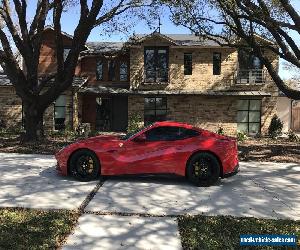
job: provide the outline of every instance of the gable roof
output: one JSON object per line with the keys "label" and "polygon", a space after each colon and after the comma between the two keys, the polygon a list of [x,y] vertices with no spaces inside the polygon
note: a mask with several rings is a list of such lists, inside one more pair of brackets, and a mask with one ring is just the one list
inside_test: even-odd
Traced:
{"label": "gable roof", "polygon": [[133,37],[133,39],[135,39],[140,42],[142,42],[149,38],[153,36],[153,35],[163,37],[161,38],[166,39],[171,42],[175,45],[182,46],[210,46],[214,47],[216,46],[220,46],[218,43],[212,40],[206,39],[200,39],[202,38],[193,34],[162,34],[155,32],[154,33],[148,34],[138,34]]}
{"label": "gable roof", "polygon": [[[12,86],[12,84],[10,80],[6,74],[2,71],[0,71],[0,86]],[[80,86],[85,83],[87,79],[83,77],[74,76],[73,79],[72,86],[76,87]],[[50,84],[54,82],[54,80],[53,79],[49,81]]]}
{"label": "gable roof", "polygon": [[95,54],[109,52],[114,52],[121,51],[124,47],[125,43],[121,42],[87,42],[86,44],[87,48],[88,49],[81,52],[82,55],[89,54]]}
{"label": "gable roof", "polygon": [[149,34],[137,34],[133,36],[126,42],[86,42],[87,50],[81,51],[81,55],[90,55],[102,53],[113,53],[118,52],[123,50],[127,47],[134,45],[138,45],[142,43],[148,39],[150,39],[154,37],[158,37],[168,42],[174,46],[185,46],[214,47],[221,47],[218,43],[214,41],[206,39],[201,39],[197,36],[192,34],[163,34],[156,32]]}
{"label": "gable roof", "polygon": [[[46,25],[48,26],[45,26],[44,31],[45,31],[49,30],[54,31],[54,27],[50,25]],[[71,39],[73,39],[73,36],[63,31],[61,31],[61,34]]]}

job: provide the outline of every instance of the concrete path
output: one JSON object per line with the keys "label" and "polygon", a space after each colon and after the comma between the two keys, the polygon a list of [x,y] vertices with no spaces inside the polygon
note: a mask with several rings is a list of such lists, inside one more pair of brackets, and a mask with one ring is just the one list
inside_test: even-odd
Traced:
{"label": "concrete path", "polygon": [[167,215],[196,214],[203,213],[207,215],[219,215],[250,216],[268,218],[283,218],[300,219],[300,166],[295,164],[273,163],[252,163],[241,163],[241,172],[237,175],[228,179],[224,179],[214,186],[208,187],[196,187],[191,185],[183,179],[157,178],[159,177],[147,178],[127,177],[109,178],[86,208],[86,211],[107,213],[108,212],[143,213],[154,215]]}
{"label": "concrete path", "polygon": [[64,177],[56,175],[55,166],[56,162],[53,156],[41,155],[15,154],[8,154],[0,153],[0,207],[20,207],[44,209],[75,209],[79,207],[86,197],[93,189],[97,182],[83,183],[75,181],[71,178]]}
{"label": "concrete path", "polygon": [[176,219],[166,218],[141,217],[129,216],[122,216],[124,217],[107,215],[104,216],[88,214],[84,214],[79,219],[79,224],[74,234],[69,237],[67,245],[62,248],[65,250],[91,250],[124,249],[151,249],[156,250],[160,249],[167,250],[176,250],[181,249],[181,243],[177,227],[177,223]]}

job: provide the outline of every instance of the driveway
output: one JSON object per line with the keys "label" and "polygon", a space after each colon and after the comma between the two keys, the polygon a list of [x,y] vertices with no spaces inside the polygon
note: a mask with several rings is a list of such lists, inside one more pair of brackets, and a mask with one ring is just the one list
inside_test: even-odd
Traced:
{"label": "driveway", "polygon": [[196,187],[186,182],[184,178],[177,178],[177,179],[153,177],[147,178],[127,177],[109,178],[98,192],[94,198],[87,206],[86,211],[105,213],[117,212],[136,213],[144,213],[152,215],[169,215],[192,214],[220,215],[249,216],[268,218],[283,218],[300,219],[300,165],[279,163],[241,163],[241,170],[239,174],[233,177],[222,180],[214,186],[208,187]]}
{"label": "driveway", "polygon": [[[250,216],[272,218],[283,218],[300,219],[300,165],[290,163],[242,162],[240,173],[233,177],[222,180],[215,185],[207,188],[194,186],[187,182],[184,178],[174,177],[111,177],[107,179],[87,206],[84,211],[102,213],[120,213],[147,214],[160,216],[165,215],[196,214],[203,213],[209,215],[223,214],[237,216]],[[95,187],[98,181],[86,183],[76,181],[71,178],[58,176],[55,171],[55,160],[53,156],[43,155],[9,154],[0,153],[0,169],[1,173],[0,180],[1,187],[0,192],[0,207],[21,207],[48,209],[76,209],[82,204],[88,195]]]}
{"label": "driveway", "polygon": [[[21,207],[45,209],[73,209],[84,208],[83,214],[79,219],[79,223],[74,233],[68,239],[64,249],[181,249],[176,219],[172,216],[187,214],[250,216],[261,218],[275,218],[300,219],[300,165],[289,163],[277,163],[241,162],[241,172],[233,177],[222,180],[215,185],[207,188],[194,186],[188,183],[184,178],[174,177],[109,177],[99,189],[98,181],[84,183],[75,181],[71,178],[56,175],[54,156],[38,155],[6,154],[0,153],[0,186],[0,207]],[[88,196],[97,190],[94,197],[89,201]]]}
{"label": "driveway", "polygon": [[0,207],[21,207],[43,209],[77,209],[96,185],[97,181],[87,183],[75,182],[72,178],[68,178],[57,176],[55,169],[55,160],[53,156],[45,155],[12,154],[0,153],[0,187]]}

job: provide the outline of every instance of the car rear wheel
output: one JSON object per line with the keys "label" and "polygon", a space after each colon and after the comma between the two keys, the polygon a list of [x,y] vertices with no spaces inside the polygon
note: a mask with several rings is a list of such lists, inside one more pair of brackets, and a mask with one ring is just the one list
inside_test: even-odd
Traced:
{"label": "car rear wheel", "polygon": [[96,155],[92,152],[88,150],[79,150],[72,155],[70,161],[70,174],[75,178],[80,181],[90,181],[95,179],[99,173],[100,167],[99,161]]}
{"label": "car rear wheel", "polygon": [[202,153],[198,153],[191,157],[189,161],[188,160],[187,171],[187,176],[190,181],[194,184],[198,186],[209,186],[213,184],[218,181],[220,174],[220,165],[216,157],[213,155],[209,153],[204,152]]}

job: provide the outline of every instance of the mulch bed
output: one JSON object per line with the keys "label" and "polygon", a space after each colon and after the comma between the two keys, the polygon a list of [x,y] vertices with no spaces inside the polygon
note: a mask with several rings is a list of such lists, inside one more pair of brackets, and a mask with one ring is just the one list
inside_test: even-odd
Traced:
{"label": "mulch bed", "polygon": [[291,142],[286,139],[282,138],[276,139],[278,140],[273,140],[269,138],[260,138],[258,139],[249,139],[243,143],[239,143],[239,159],[242,161],[269,161],[273,162],[296,163],[300,163],[300,142]]}
{"label": "mulch bed", "polygon": [[7,136],[5,137],[0,137],[0,152],[5,153],[12,153],[35,154],[49,154],[53,155],[54,154],[63,147],[75,141],[76,140],[72,138],[68,139],[60,137],[48,138],[46,138],[40,141],[32,143],[23,143],[21,142],[19,137],[15,136]]}
{"label": "mulch bed", "polygon": [[[260,138],[256,139],[248,139],[247,141],[239,143],[239,159],[242,161],[265,161],[293,163],[300,163],[300,142],[290,142],[286,139],[282,138],[275,140],[268,138]],[[15,136],[0,136],[0,152],[13,153],[36,154],[55,154],[58,150],[67,145],[79,139],[77,138],[70,138],[61,136],[59,137],[50,137],[38,142],[34,143],[21,143],[19,137]]]}

